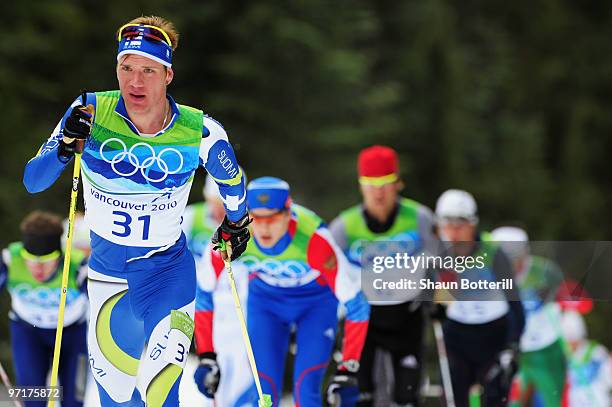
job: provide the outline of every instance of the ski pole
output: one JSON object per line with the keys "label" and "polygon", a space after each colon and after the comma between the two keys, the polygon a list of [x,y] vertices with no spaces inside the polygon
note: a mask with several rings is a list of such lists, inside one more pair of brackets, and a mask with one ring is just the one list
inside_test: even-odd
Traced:
{"label": "ski pole", "polygon": [[272,407],[272,402],[270,394],[263,394],[254,356],[248,333],[244,315],[238,294],[231,264],[231,257],[232,251],[230,243],[220,239],[221,252],[228,274],[233,296],[236,311],[241,327],[242,334],[244,341],[252,373],[256,386],[259,398],[258,407]]}
{"label": "ski pole", "polygon": [[450,368],[444,340],[443,332],[440,321],[434,320],[432,322],[438,353],[443,386],[444,391],[447,404],[447,407],[455,407],[455,405],[450,372]]}
{"label": "ski pole", "polygon": [[[8,391],[13,387],[9,378],[1,363],[0,364],[0,378],[2,381],[7,390]],[[14,399],[13,402],[14,403],[16,407],[23,407],[22,401]]]}
{"label": "ski pole", "polygon": [[[63,330],[64,316],[66,298],[70,265],[74,221],[76,210],[81,163],[81,159],[84,141],[82,140],[76,140],[76,147],[72,183],[72,187],[69,214],[68,231],[62,274],[61,291],[55,342],[50,384],[51,388],[55,388],[57,384],[59,363]],[[93,105],[89,104],[86,108],[89,113],[93,115]],[[55,403],[54,399],[50,398],[47,406],[54,407]],[[82,94],[83,105],[86,105],[86,92]]]}

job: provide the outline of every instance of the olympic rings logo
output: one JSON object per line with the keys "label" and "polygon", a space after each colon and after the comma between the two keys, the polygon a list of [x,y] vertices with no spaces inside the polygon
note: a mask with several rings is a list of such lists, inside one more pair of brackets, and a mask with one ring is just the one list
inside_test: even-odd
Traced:
{"label": "olympic rings logo", "polygon": [[265,273],[272,277],[294,279],[300,278],[307,274],[310,270],[310,268],[301,262],[293,260],[285,260],[281,261],[274,259],[265,259],[261,261],[254,256],[243,256],[240,261],[251,271],[257,271]]}
{"label": "olympic rings logo", "polygon": [[[55,288],[39,287],[33,288],[30,284],[21,283],[11,290],[16,296],[29,305],[36,307],[44,308],[57,307],[60,302],[61,288]],[[79,290],[72,289],[68,289],[66,295],[66,305],[68,306],[82,294]]]}
{"label": "olympic rings logo", "polygon": [[[102,160],[110,164],[115,174],[126,177],[132,176],[139,170],[144,178],[150,182],[160,182],[166,179],[170,175],[178,173],[182,169],[184,162],[183,157],[177,149],[169,147],[162,150],[157,153],[152,146],[143,142],[136,143],[128,150],[124,141],[116,138],[111,138],[106,140],[101,144],[99,152]],[[122,148],[111,158],[106,157],[104,151],[104,147],[111,142],[116,142],[120,144]],[[171,170],[167,161],[163,159],[164,154],[174,154],[178,157],[179,165],[175,168]],[[137,148],[144,148],[148,150],[150,156],[144,159],[141,164],[139,157],[134,153]],[[128,172],[122,172],[115,166],[119,163],[124,162],[127,156],[127,162],[133,166],[132,170]],[[156,171],[160,172],[164,175],[157,179],[148,177],[154,163],[157,167]]]}

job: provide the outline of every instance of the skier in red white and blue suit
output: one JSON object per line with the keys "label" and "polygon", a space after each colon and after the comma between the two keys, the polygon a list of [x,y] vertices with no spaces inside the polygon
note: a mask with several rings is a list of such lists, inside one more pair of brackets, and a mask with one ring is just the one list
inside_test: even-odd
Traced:
{"label": "skier in red white and blue suit", "polygon": [[[253,238],[239,261],[233,263],[234,273],[240,273],[240,267],[247,268],[249,275],[247,314],[248,332],[251,340],[259,375],[264,393],[272,394],[273,406],[278,406],[282,389],[283,372],[291,330],[296,329],[297,352],[293,380],[295,406],[307,407],[322,406],[321,386],[336,337],[338,302],[346,308],[346,319],[344,325],[343,358],[327,389],[329,399],[339,395],[343,406],[354,406],[358,396],[356,373],[367,330],[369,315],[369,304],[361,290],[359,270],[351,266],[321,219],[311,211],[292,202],[288,184],[279,178],[264,177],[252,181],[247,187],[247,204],[253,221],[250,226]],[[220,374],[216,361],[212,336],[213,307],[212,293],[224,266],[221,256],[209,249],[203,258],[209,271],[199,280],[196,298],[196,350],[202,361],[194,376],[200,389],[207,397],[213,397],[216,389],[213,384]]]}

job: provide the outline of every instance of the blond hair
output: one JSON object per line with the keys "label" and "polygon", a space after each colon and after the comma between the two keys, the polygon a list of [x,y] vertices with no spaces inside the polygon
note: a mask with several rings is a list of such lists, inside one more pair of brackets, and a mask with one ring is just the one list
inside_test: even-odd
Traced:
{"label": "blond hair", "polygon": [[166,19],[162,17],[158,16],[141,16],[130,21],[126,24],[136,24],[151,25],[159,28],[166,32],[171,42],[173,52],[178,47],[179,39],[179,34],[173,23]]}

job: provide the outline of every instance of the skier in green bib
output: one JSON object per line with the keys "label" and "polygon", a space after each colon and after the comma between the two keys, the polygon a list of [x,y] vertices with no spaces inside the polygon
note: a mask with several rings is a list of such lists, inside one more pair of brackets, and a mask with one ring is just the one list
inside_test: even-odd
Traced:
{"label": "skier in green bib", "polygon": [[612,402],[611,394],[612,388],[612,360],[609,350],[597,341],[588,338],[587,328],[582,314],[576,309],[570,308],[563,312],[561,319],[562,332],[566,343],[565,349],[568,360],[568,385],[566,389],[565,406],[572,407],[599,407],[610,406]]}
{"label": "skier in green bib", "polygon": [[526,319],[525,329],[520,340],[519,370],[512,384],[509,399],[509,407],[526,406],[533,395],[536,390],[543,401],[545,407],[555,407],[561,405],[566,378],[566,365],[561,336],[561,315],[559,306],[555,301],[558,289],[562,281],[562,275],[557,265],[550,260],[529,253],[529,246],[527,233],[523,229],[505,226],[491,231],[491,238],[499,243],[511,261],[515,272],[515,279],[518,285]]}
{"label": "skier in green bib", "polygon": [[[322,219],[314,213],[292,201],[288,182],[275,177],[261,177],[250,182],[247,189],[247,202],[253,222],[250,226],[254,237],[244,254],[233,267],[235,273],[248,273],[247,326],[259,375],[264,393],[271,394],[273,405],[278,407],[282,396],[285,359],[289,345],[292,326],[296,331],[297,350],[293,375],[295,405],[305,407],[319,407],[323,405],[321,390],[324,376],[336,338],[338,304],[342,303],[346,310],[342,359],[326,390],[328,400],[339,401],[341,407],[354,407],[359,392],[356,377],[361,352],[367,331],[369,308],[367,300],[362,293],[358,271],[351,266],[335,243]],[[209,248],[205,253],[205,273],[198,280],[196,315],[196,351],[200,358],[200,365],[193,376],[199,389],[207,398],[213,398],[223,375],[233,378],[233,372],[227,373],[219,369],[214,338],[214,303],[212,299],[225,265],[220,255]],[[234,404],[225,402],[224,406],[248,404],[246,398]]]}
{"label": "skier in green bib", "polygon": [[[17,386],[45,386],[54,347],[62,278],[63,253],[61,249],[62,223],[59,217],[48,212],[34,211],[21,222],[22,241],[12,243],[3,251],[0,265],[0,289],[6,285],[11,297],[11,309],[9,313],[13,360]],[[63,388],[62,406],[83,406],[88,366],[86,343],[86,319],[88,307],[85,284],[87,273],[86,260],[83,252],[74,249],[71,256],[64,319],[63,343],[59,371],[59,383]],[[35,401],[26,401],[26,407],[43,406],[45,402]]]}
{"label": "skier in green bib", "polygon": [[[410,255],[426,250],[435,239],[433,235],[433,218],[430,209],[419,203],[399,195],[403,185],[399,177],[399,159],[396,151],[389,147],[376,145],[360,151],[358,162],[359,183],[363,202],[344,211],[331,223],[330,230],[335,240],[352,264],[361,267],[361,255],[364,242],[389,241],[404,245]],[[372,406],[376,389],[373,375],[375,355],[378,349],[389,352],[392,360],[395,382],[392,398],[398,405],[418,405],[419,391],[423,363],[422,348],[424,325],[424,313],[420,302],[416,300],[417,290],[409,290],[413,298],[403,298],[399,301],[369,299],[371,306],[371,317],[363,352],[360,361],[359,378],[360,396],[359,406]]]}

